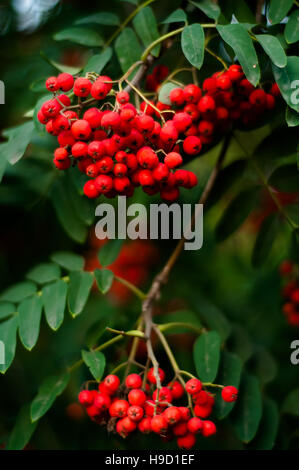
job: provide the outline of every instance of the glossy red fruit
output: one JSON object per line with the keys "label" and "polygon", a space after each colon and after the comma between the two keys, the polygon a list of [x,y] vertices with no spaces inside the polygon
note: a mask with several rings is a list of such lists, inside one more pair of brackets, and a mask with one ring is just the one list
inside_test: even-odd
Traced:
{"label": "glossy red fruit", "polygon": [[140,421],[143,417],[144,415],[144,411],[142,407],[141,406],[133,405],[128,408],[127,415],[131,420],[136,422]]}
{"label": "glossy red fruit", "polygon": [[221,392],[221,395],[224,401],[229,402],[233,402],[237,400],[238,394],[238,390],[236,387],[232,386],[227,386],[223,388]]}
{"label": "glossy red fruit", "polygon": [[57,85],[59,89],[66,92],[72,89],[74,84],[74,80],[73,76],[67,73],[62,73],[58,75],[57,80]]}
{"label": "glossy red fruit", "polygon": [[184,395],[184,389],[181,383],[177,381],[173,381],[175,382],[171,382],[167,385],[167,389],[168,388],[171,390],[172,396],[174,400],[179,399]]}
{"label": "glossy red fruit", "polygon": [[59,88],[56,77],[49,77],[46,81],[45,85],[48,90],[48,91],[53,92],[57,91]]}
{"label": "glossy red fruit", "polygon": [[92,132],[91,126],[90,125],[88,121],[82,119],[74,122],[71,127],[71,131],[75,139],[82,140],[87,140],[90,136]]}
{"label": "glossy red fruit", "polygon": [[119,377],[113,374],[109,374],[111,375],[106,376],[103,382],[107,390],[111,393],[115,393],[117,390],[120,384],[120,380]]}
{"label": "glossy red fruit", "polygon": [[177,442],[178,447],[182,449],[189,450],[195,445],[196,441],[194,434],[190,433],[189,433],[182,437],[178,437]]}
{"label": "glossy red fruit", "polygon": [[212,408],[209,404],[205,405],[197,405],[197,403],[194,407],[194,413],[197,417],[202,418],[207,418],[212,412]]}
{"label": "glossy red fruit", "polygon": [[92,108],[90,108],[84,113],[83,118],[84,120],[88,121],[92,129],[95,129],[99,127],[100,126],[103,113],[96,108],[94,107]]}
{"label": "glossy red fruit", "polygon": [[[104,194],[108,193],[112,190],[113,186],[113,182],[112,178],[108,175],[104,174],[97,176],[94,181],[95,181],[95,185],[99,192]],[[104,384],[105,382],[106,387],[110,392],[111,394],[115,392],[119,385],[119,381],[117,387],[116,385],[117,381],[112,385],[111,386],[107,383],[105,378]]]}
{"label": "glossy red fruit", "polygon": [[196,434],[200,432],[202,428],[202,420],[197,417],[193,417],[188,421],[187,425],[189,432]]}
{"label": "glossy red fruit", "polygon": [[200,153],[202,146],[202,144],[200,138],[195,136],[189,136],[184,140],[183,145],[184,152],[189,155],[196,155]]}
{"label": "glossy red fruit", "polygon": [[170,407],[168,407],[163,413],[163,415],[169,425],[173,425],[178,423],[181,419],[181,413],[178,407],[172,406]]}
{"label": "glossy red fruit", "polygon": [[121,104],[125,104],[128,103],[130,98],[128,93],[125,91],[121,91],[116,94],[116,98],[117,102]]}
{"label": "glossy red fruit", "polygon": [[168,425],[166,420],[163,415],[155,415],[151,420],[151,427],[152,431],[158,434],[162,434],[166,432],[168,428]]}
{"label": "glossy red fruit", "polygon": [[105,411],[109,409],[111,403],[111,399],[109,395],[100,393],[97,393],[94,399],[94,403],[93,401],[94,406],[95,406],[102,411]]}
{"label": "glossy red fruit", "polygon": [[172,431],[173,435],[178,437],[186,435],[188,432],[188,430],[187,423],[183,421],[177,424],[176,424],[172,427]]}
{"label": "glossy red fruit", "polygon": [[80,77],[75,80],[74,85],[73,91],[76,96],[81,97],[87,97],[90,93],[91,88],[92,84],[91,81],[86,78]]}
{"label": "glossy red fruit", "polygon": [[93,401],[93,395],[91,391],[87,390],[83,390],[79,393],[78,398],[79,402],[84,406],[88,406],[92,405]]}
{"label": "glossy red fruit", "polygon": [[214,423],[211,421],[210,421],[207,420],[202,422],[202,428],[201,432],[204,437],[208,437],[216,433],[217,431],[217,429]]}
{"label": "glossy red fruit", "polygon": [[138,423],[138,427],[139,431],[143,433],[143,434],[147,434],[151,432],[152,431],[151,424],[151,418],[149,417],[145,417]]}
{"label": "glossy red fruit", "polygon": [[111,417],[114,417],[121,418],[126,416],[130,405],[129,404],[126,400],[118,399],[117,399],[110,405],[109,409],[109,413]]}
{"label": "glossy red fruit", "polygon": [[175,105],[176,106],[181,106],[184,104],[185,100],[184,92],[183,89],[179,88],[176,88],[171,91],[169,96],[171,103]]}
{"label": "glossy red fruit", "polygon": [[188,380],[186,384],[185,388],[187,392],[188,393],[192,395],[196,394],[200,392],[202,388],[202,385],[200,380],[196,378],[191,378],[193,379]]}
{"label": "glossy red fruit", "polygon": [[100,193],[98,189],[95,184],[94,180],[90,180],[86,182],[83,188],[83,191],[85,195],[89,198],[95,198],[99,197]]}
{"label": "glossy red fruit", "polygon": [[140,375],[134,373],[127,376],[125,382],[126,386],[131,389],[136,389],[141,388],[142,384],[142,379]]}
{"label": "glossy red fruit", "polygon": [[198,108],[200,112],[206,114],[211,113],[215,110],[216,106],[215,101],[211,96],[207,95],[206,95],[200,99],[198,103]]}
{"label": "glossy red fruit", "polygon": [[128,400],[131,405],[143,406],[146,400],[146,395],[144,391],[140,389],[133,389],[129,392],[128,396]]}
{"label": "glossy red fruit", "polygon": [[173,398],[172,397],[171,390],[166,387],[162,387],[160,390],[156,389],[153,393],[153,400],[155,401],[159,401],[159,404],[163,404],[163,405],[167,403],[171,403]]}

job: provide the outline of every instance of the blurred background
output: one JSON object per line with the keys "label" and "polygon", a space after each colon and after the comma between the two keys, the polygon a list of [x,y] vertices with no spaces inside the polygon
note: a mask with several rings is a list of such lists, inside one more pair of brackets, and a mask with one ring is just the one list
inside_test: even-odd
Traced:
{"label": "blurred background", "polygon": [[[290,363],[290,342],[298,337],[299,328],[288,324],[282,312],[282,290],[284,282],[279,273],[279,264],[289,257],[289,229],[282,226],[267,262],[258,270],[251,266],[251,253],[256,235],[263,219],[276,210],[265,193],[256,210],[252,212],[240,229],[226,241],[216,245],[214,228],[230,198],[228,193],[219,204],[216,193],[214,203],[205,209],[204,247],[199,252],[184,252],[173,272],[157,311],[157,315],[182,310],[193,311],[207,327],[219,329],[227,341],[227,348],[240,356],[248,371],[258,375],[264,394],[274,399],[281,410],[289,393],[298,386],[298,368]],[[93,236],[93,218],[89,217],[89,227],[71,227],[68,234],[51,201],[51,189],[57,178],[51,157],[55,144],[51,137],[35,132],[25,158],[7,170],[0,188],[0,290],[23,279],[27,271],[36,264],[47,260],[53,251],[66,250],[84,255],[87,269],[93,270],[97,265],[97,252],[100,246]],[[53,63],[63,64],[75,74],[97,50],[67,41],[54,41],[53,36],[56,32],[73,25],[83,17],[107,9],[103,2],[64,0],[13,0],[0,3],[0,78],[5,84],[5,105],[1,105],[0,128],[4,129],[24,122],[40,97],[45,94],[44,82],[47,77],[58,72]],[[140,307],[125,288],[115,285],[107,298],[94,292],[83,314],[73,320],[69,315],[57,333],[53,333],[43,320],[40,338],[35,349],[30,353],[18,344],[15,361],[5,376],[0,377],[1,400],[0,405],[0,443],[4,448],[21,405],[31,401],[45,375],[52,373],[80,357],[80,350],[86,345],[107,340],[107,333],[102,333],[106,325],[124,330],[134,323]],[[81,368],[73,376],[69,387],[39,424],[27,448],[34,449],[146,449],[175,447],[171,442],[161,446],[160,439],[150,436],[124,440],[110,435],[88,419],[76,400],[81,384],[90,377],[86,368]],[[154,242],[128,242],[122,249],[120,258],[113,267],[116,272],[145,289],[174,246],[173,241]],[[299,443],[298,405],[295,413],[281,412],[276,449],[296,449]],[[199,441],[198,448],[237,449],[247,447],[238,438],[229,419],[225,419],[219,426],[219,433],[216,439]],[[199,176],[199,187],[188,194],[183,194],[183,202],[196,202],[219,150],[218,145],[190,166]],[[183,369],[194,370],[190,344],[195,337],[185,333],[179,340],[175,334],[169,338],[177,353],[177,358]],[[133,2],[110,0],[108,9],[124,19],[135,7]],[[158,20],[162,20],[182,2],[167,0],[153,5]],[[109,351],[108,370],[112,369],[127,353],[127,347],[122,343]],[[298,219],[298,193],[282,194],[278,196]],[[296,145],[296,131],[278,128],[275,138],[279,141],[284,137],[293,152]],[[106,69],[108,75],[117,78],[121,73],[117,60],[113,57]],[[111,26],[92,25],[106,39],[111,35]],[[174,47],[166,56],[164,61],[171,69],[177,52]],[[200,77],[205,77],[216,64],[210,56]],[[239,157],[240,148],[233,144],[229,151],[229,162]],[[148,204],[149,200],[144,194],[138,193],[135,200]],[[166,357],[159,351],[160,363],[168,368]],[[237,180],[232,187],[232,195],[239,189]],[[247,139],[253,138],[256,131],[252,130]],[[139,354],[141,361],[145,353],[141,348]],[[248,447],[260,446],[254,440]]]}

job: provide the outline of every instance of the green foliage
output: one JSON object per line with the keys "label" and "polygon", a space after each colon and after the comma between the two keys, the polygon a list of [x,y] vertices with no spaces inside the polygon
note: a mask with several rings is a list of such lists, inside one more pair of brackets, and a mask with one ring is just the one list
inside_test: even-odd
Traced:
{"label": "green foliage", "polygon": [[104,371],[106,362],[105,357],[101,351],[82,351],[82,357],[84,362],[88,367],[93,377],[99,382],[101,381]]}
{"label": "green foliage", "polygon": [[187,60],[196,68],[200,69],[203,63],[204,57],[204,44],[205,38],[203,29],[199,23],[184,27],[181,38],[181,42],[182,50]]}
{"label": "green foliage", "polygon": [[71,27],[73,28],[68,28],[61,31],[57,33],[53,36],[56,41],[69,41],[88,47],[94,47],[103,45],[103,40],[101,36],[95,31],[87,28],[79,27]]}
{"label": "green foliage", "polygon": [[199,378],[204,382],[212,382],[215,380],[217,373],[219,364],[220,354],[221,339],[217,332],[213,331],[209,331],[211,332],[204,333],[197,339],[194,345],[193,355],[197,373]]}
{"label": "green foliage", "polygon": [[30,405],[24,405],[20,410],[18,415],[13,429],[10,436],[7,447],[7,450],[23,450],[24,448],[31,438],[35,430],[37,423],[32,423],[30,417]]}
{"label": "green foliage", "polygon": [[41,418],[51,407],[56,399],[64,390],[68,384],[70,377],[70,375],[67,371],[59,375],[48,377],[41,385],[36,396],[33,401],[31,405],[31,418],[32,422],[35,422]]}
{"label": "green foliage", "polygon": [[93,281],[93,277],[91,273],[78,271],[70,272],[70,278],[68,294],[68,303],[70,311],[73,316],[74,317],[80,314],[83,310],[88,298]]}
{"label": "green foliage", "polygon": [[100,262],[103,267],[108,266],[112,264],[116,259],[118,255],[123,244],[124,240],[120,239],[112,239],[107,242],[101,249],[98,256]]}
{"label": "green foliage", "polygon": [[[156,19],[152,9],[148,6],[140,10],[133,20],[133,24],[135,29],[143,44],[146,47],[159,38],[159,34]],[[160,52],[160,43],[151,50],[151,54],[156,57],[158,57]]]}
{"label": "green foliage", "polygon": [[110,289],[112,285],[114,276],[113,272],[107,269],[96,269],[94,273],[98,288],[103,294],[106,294]]}

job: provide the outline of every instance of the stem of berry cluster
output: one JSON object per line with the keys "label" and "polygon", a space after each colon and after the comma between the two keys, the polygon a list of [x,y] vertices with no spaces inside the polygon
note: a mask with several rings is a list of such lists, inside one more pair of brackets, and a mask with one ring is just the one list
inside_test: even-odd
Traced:
{"label": "stem of berry cluster", "polygon": [[[161,386],[158,370],[159,364],[154,353],[151,340],[151,336],[153,329],[158,334],[160,341],[163,335],[160,330],[155,327],[152,316],[153,306],[156,300],[158,300],[162,286],[166,284],[172,269],[183,249],[186,238],[183,236],[178,243],[175,249],[162,269],[154,279],[146,297],[142,304],[142,315],[144,320],[145,328],[144,333],[145,333],[148,355],[153,365],[154,373],[157,383],[157,387],[160,388]],[[207,200],[210,193],[215,183],[227,151],[230,141],[230,134],[224,140],[217,162],[208,180],[200,198],[198,204],[204,204]],[[192,229],[195,221],[195,215],[194,213],[190,225],[190,229]],[[178,366],[174,361],[172,356],[171,361],[175,368],[179,370]]]}

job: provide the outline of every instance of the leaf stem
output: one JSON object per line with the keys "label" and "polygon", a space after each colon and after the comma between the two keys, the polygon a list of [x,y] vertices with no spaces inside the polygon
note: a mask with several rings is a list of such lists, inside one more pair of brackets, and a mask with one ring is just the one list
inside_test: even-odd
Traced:
{"label": "leaf stem", "polygon": [[146,298],[146,294],[137,287],[125,279],[119,276],[115,275],[114,276],[115,280],[116,280],[125,286],[132,292],[141,300],[143,300]]}

